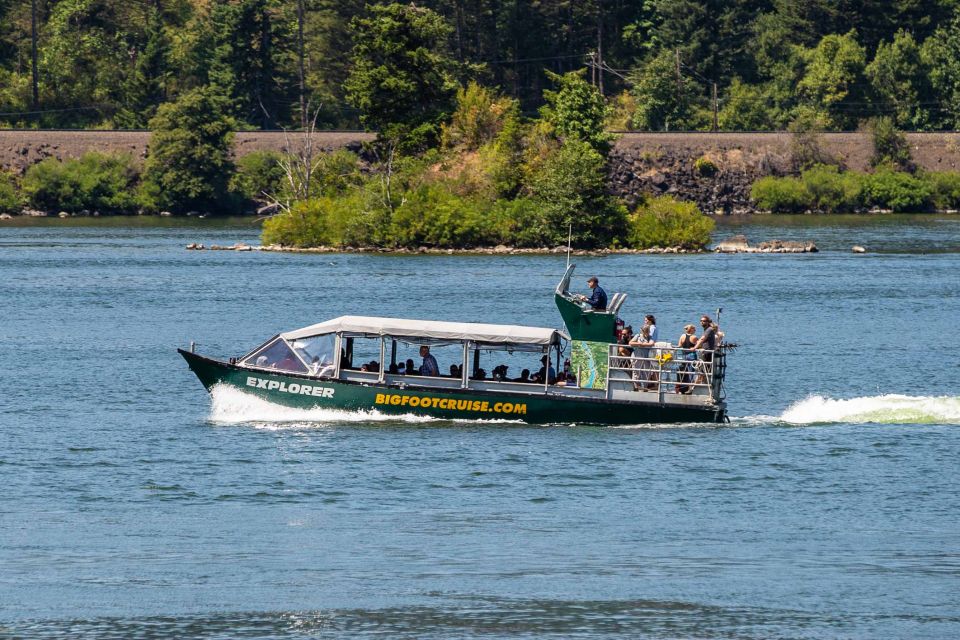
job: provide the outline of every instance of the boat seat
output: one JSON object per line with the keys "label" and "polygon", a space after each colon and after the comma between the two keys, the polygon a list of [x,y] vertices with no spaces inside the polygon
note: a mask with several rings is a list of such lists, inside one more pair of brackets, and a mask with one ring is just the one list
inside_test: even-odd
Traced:
{"label": "boat seat", "polygon": [[607,312],[611,313],[615,315],[618,314],[628,295],[624,293],[613,293],[610,299],[610,301],[607,307]]}

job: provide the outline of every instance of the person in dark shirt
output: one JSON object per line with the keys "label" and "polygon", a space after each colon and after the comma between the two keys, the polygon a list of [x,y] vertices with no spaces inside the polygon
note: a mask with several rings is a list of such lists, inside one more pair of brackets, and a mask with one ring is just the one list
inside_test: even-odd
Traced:
{"label": "person in dark shirt", "polygon": [[607,307],[607,295],[603,288],[599,286],[598,280],[596,276],[591,276],[587,281],[588,287],[593,291],[589,298],[581,295],[579,298],[593,308],[594,311],[605,311]]}
{"label": "person in dark shirt", "polygon": [[717,346],[717,326],[708,315],[701,316],[700,322],[703,329],[703,333],[696,343],[693,349],[698,350],[700,358],[699,368],[701,372],[696,383],[703,384],[707,382],[707,377],[712,371],[712,364],[714,352]]}

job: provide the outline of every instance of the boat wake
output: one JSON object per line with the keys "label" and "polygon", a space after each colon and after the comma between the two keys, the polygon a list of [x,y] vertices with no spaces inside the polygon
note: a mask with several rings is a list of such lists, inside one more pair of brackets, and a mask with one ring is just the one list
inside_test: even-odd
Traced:
{"label": "boat wake", "polygon": [[[376,410],[354,411],[316,407],[309,409],[293,408],[272,403],[228,385],[215,385],[210,392],[212,403],[209,418],[210,422],[223,425],[244,424],[267,428],[296,428],[326,426],[348,423],[369,423],[373,422],[419,424],[424,423],[452,423],[448,419],[412,414],[384,414]],[[523,424],[519,421],[501,420],[458,420],[455,422],[508,423]]]}
{"label": "boat wake", "polygon": [[776,421],[787,424],[802,425],[837,423],[918,424],[960,424],[960,396],[913,396],[890,394],[846,399],[834,399],[818,395],[811,396],[788,407]]}

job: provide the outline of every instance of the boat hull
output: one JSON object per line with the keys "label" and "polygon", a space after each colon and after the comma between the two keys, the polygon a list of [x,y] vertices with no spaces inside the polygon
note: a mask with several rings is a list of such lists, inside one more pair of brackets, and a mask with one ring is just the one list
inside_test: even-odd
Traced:
{"label": "boat hull", "polygon": [[517,420],[529,423],[640,424],[706,422],[718,423],[725,421],[725,408],[723,404],[701,406],[619,401],[596,398],[570,397],[557,394],[534,394],[491,392],[473,389],[436,388],[409,384],[403,386],[342,380],[319,379],[304,375],[270,372],[242,367],[183,350],[178,351],[208,391],[217,385],[227,385],[279,405],[306,409],[318,407],[352,411],[376,410],[381,413],[398,415],[405,414],[423,415],[452,420]]}

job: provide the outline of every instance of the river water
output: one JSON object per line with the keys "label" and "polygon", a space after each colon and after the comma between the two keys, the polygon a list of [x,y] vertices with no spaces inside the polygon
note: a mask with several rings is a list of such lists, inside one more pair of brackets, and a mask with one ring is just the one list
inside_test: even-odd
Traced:
{"label": "river water", "polygon": [[[682,325],[722,305],[725,334],[741,345],[729,362],[730,425],[596,427],[444,422],[282,409],[227,392],[210,399],[173,349],[195,340],[201,353],[236,356],[274,333],[347,313],[558,326],[551,293],[564,268],[564,257],[307,255],[184,251],[186,242],[256,242],[256,229],[246,222],[129,220],[3,223],[0,242],[0,638],[420,638],[571,637],[728,638],[950,638],[960,636],[960,363],[960,217],[926,217],[727,220],[717,234],[744,232],[752,239],[814,239],[823,250],[819,255],[580,256],[576,281],[596,272],[607,289],[630,294],[623,313],[637,326],[643,313],[655,313],[665,337],[676,339]],[[865,244],[871,253],[852,255],[851,244]]]}

